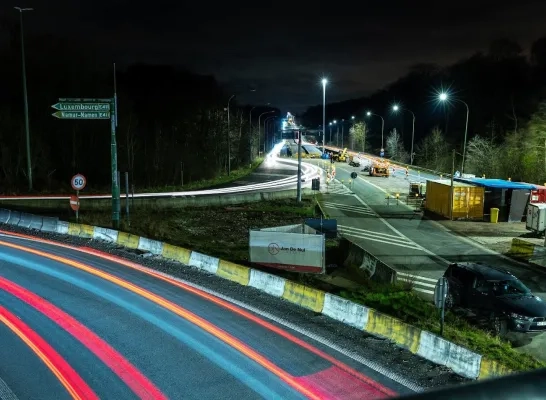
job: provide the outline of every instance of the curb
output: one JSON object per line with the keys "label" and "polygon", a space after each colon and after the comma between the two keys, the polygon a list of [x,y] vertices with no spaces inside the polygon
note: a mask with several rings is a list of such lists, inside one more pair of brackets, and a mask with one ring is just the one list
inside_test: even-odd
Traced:
{"label": "curb", "polygon": [[499,363],[485,358],[481,355],[390,316],[332,294],[319,290],[267,273],[213,257],[191,250],[158,241],[116,230],[88,225],[65,222],[56,218],[44,217],[4,209],[0,209],[0,224],[4,224],[83,238],[101,240],[118,245],[151,253],[198,269],[244,286],[249,286],[304,308],[324,315],[350,326],[371,334],[389,339],[409,351],[437,364],[445,366],[461,376],[471,379],[481,379],[509,374],[513,372]]}

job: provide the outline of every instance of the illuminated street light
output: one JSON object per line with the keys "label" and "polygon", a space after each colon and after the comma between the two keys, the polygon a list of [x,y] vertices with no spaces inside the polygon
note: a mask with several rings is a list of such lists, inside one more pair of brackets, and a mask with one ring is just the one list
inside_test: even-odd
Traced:
{"label": "illuminated street light", "polygon": [[413,165],[414,157],[414,143],[415,123],[415,115],[411,110],[404,108],[402,108],[398,105],[396,104],[392,107],[394,112],[397,112],[402,109],[403,110],[408,112],[412,114],[413,119],[412,126],[412,139],[411,144],[410,161],[410,165]]}
{"label": "illuminated street light", "polygon": [[380,117],[382,122],[381,137],[381,148],[383,152],[384,146],[384,118],[381,116],[377,114],[372,113],[371,111],[367,111],[366,114],[368,117],[375,116]]}
{"label": "illuminated street light", "polygon": [[351,116],[351,119],[354,120],[355,118],[355,116]]}
{"label": "illuminated street light", "polygon": [[461,173],[464,173],[465,164],[466,156],[467,132],[468,132],[469,110],[469,107],[467,103],[462,100],[456,98],[450,99],[447,92],[441,92],[438,97],[441,102],[451,101],[452,100],[458,102],[459,102],[465,105],[467,111],[466,116],[466,121],[464,138],[463,151],[462,158]]}
{"label": "illuminated street light", "polygon": [[326,78],[323,78],[321,81],[323,88],[323,127],[322,131],[323,135],[323,153],[325,153],[325,137],[326,117],[326,86],[328,82]]}

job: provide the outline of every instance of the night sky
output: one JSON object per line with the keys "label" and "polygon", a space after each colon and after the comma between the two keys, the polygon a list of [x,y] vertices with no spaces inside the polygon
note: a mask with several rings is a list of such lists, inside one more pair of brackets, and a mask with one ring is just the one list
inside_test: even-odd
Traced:
{"label": "night sky", "polygon": [[[237,95],[240,103],[270,103],[286,111],[303,112],[307,106],[321,103],[321,88],[319,82],[323,74],[329,77],[328,100],[332,102],[363,96],[381,88],[405,74],[409,66],[419,63],[449,64],[480,50],[485,50],[492,39],[506,37],[516,40],[527,50],[534,39],[546,34],[546,1],[404,1],[318,2],[314,1],[272,2],[195,2],[151,1],[96,0],[84,2],[70,0],[28,1],[16,5],[22,7],[34,7],[35,11],[25,15],[25,34],[49,34],[74,38],[74,45],[83,46],[90,41],[101,47],[97,57],[107,63],[114,61],[121,65],[133,62],[176,64],[186,66],[196,72],[213,75]],[[17,17],[17,12],[3,2],[2,14]],[[256,87],[256,92],[250,92],[248,87]]]}

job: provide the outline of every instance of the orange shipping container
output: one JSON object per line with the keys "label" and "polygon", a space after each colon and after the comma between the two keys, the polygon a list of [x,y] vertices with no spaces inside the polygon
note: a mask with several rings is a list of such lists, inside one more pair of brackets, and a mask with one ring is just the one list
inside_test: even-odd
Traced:
{"label": "orange shipping container", "polygon": [[[453,189],[453,219],[468,219],[483,220],[484,208],[484,188],[477,186],[455,181]],[[427,180],[426,203],[425,209],[436,214],[449,218],[450,214],[449,208],[450,204],[449,197],[450,199],[451,184],[450,180]]]}

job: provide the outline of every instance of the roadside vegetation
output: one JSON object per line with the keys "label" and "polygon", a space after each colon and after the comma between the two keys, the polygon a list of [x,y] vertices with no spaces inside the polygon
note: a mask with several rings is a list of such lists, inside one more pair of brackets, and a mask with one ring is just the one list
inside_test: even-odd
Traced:
{"label": "roadside vegetation", "polygon": [[[234,206],[187,208],[176,210],[149,212],[132,211],[129,221],[125,220],[121,221],[121,230],[142,236],[159,240],[245,265],[249,265],[249,230],[302,223],[304,219],[319,214],[315,209],[316,203],[312,197],[304,198],[300,204],[291,199],[251,203]],[[80,222],[93,225],[109,227],[111,223],[109,213],[103,212],[86,212],[81,215]]]}
{"label": "roadside vegetation", "polygon": [[[369,281],[360,291],[341,291],[340,295],[348,299],[397,318],[409,324],[438,335],[440,334],[440,311],[431,302],[427,301],[411,290],[411,283],[381,284]],[[492,360],[496,360],[514,371],[522,371],[546,367],[546,363],[540,361],[527,354],[521,353],[512,348],[511,344],[471,324],[464,319],[446,310],[444,330],[444,338],[478,353]]]}

